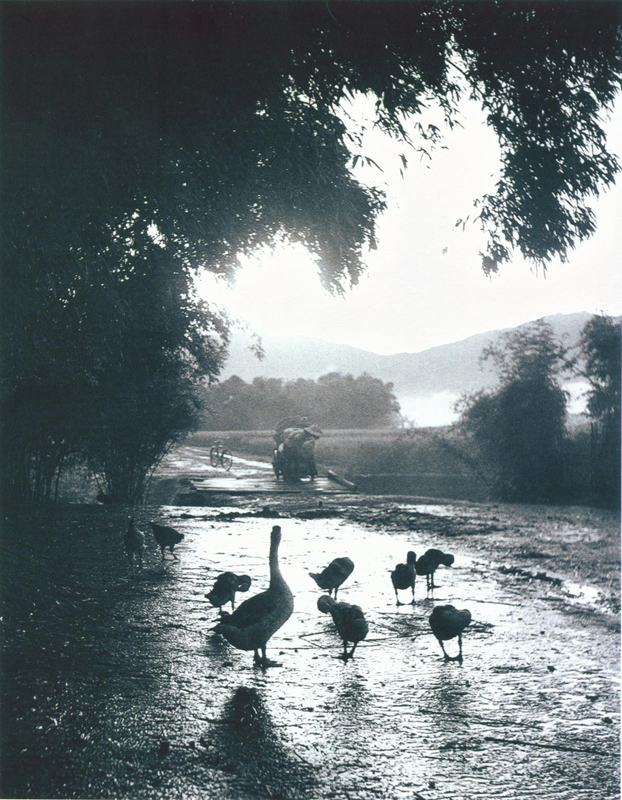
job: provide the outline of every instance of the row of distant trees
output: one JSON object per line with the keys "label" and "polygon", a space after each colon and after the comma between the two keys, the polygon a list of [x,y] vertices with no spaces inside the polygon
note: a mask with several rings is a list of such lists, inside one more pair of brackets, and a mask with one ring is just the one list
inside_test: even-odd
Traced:
{"label": "row of distant trees", "polygon": [[[556,340],[550,325],[541,320],[507,335],[502,345],[484,350],[483,359],[493,359],[499,373],[499,385],[494,389],[462,399],[459,428],[463,434],[466,451],[488,483],[495,496],[510,501],[552,501],[587,493],[619,504],[620,493],[621,393],[621,323],[605,315],[592,317],[583,329],[578,353],[571,354]],[[568,395],[561,386],[562,376],[570,374],[583,376],[589,383],[587,409],[591,424],[589,432],[580,431],[571,437],[566,427]]]}
{"label": "row of distant trees", "polygon": [[355,377],[332,371],[316,380],[306,379],[285,382],[280,379],[255,378],[250,384],[236,376],[206,388],[203,398],[204,406],[202,425],[206,430],[272,430],[279,419],[301,414],[322,427],[336,429],[371,429],[396,425],[399,421],[399,405],[393,392],[393,385],[366,374]]}
{"label": "row of distant trees", "polygon": [[[557,340],[550,325],[542,319],[506,335],[499,345],[486,348],[481,359],[494,361],[499,378],[496,388],[465,397],[459,402],[460,420],[445,442],[484,479],[493,495],[502,500],[540,502],[592,497],[615,503],[620,493],[620,427],[621,323],[605,315],[594,316],[583,328],[578,347],[571,351]],[[302,379],[286,382],[279,379],[255,378],[250,384],[235,376],[204,390],[202,427],[209,430],[252,430],[273,428],[276,420],[299,413],[330,429],[369,429],[396,426],[401,420],[392,385],[366,374],[356,377],[331,372],[315,381]],[[562,383],[572,377],[581,377],[588,381],[587,408],[589,423],[569,431],[567,410],[568,394]],[[393,469],[409,468],[396,463]]]}

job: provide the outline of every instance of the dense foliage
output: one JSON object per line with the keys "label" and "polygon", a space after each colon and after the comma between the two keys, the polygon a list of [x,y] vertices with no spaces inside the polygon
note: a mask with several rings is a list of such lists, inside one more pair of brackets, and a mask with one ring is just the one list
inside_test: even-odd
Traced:
{"label": "dense foliage", "polygon": [[384,207],[383,193],[353,176],[353,159],[369,158],[344,120],[344,102],[358,93],[376,97],[376,123],[406,143],[414,126],[413,146],[427,151],[440,142],[440,126],[406,122],[428,106],[436,106],[449,126],[456,124],[461,95],[472,94],[482,105],[501,146],[501,175],[495,194],[479,199],[478,219],[490,237],[482,268],[492,272],[516,250],[543,264],[594,231],[588,199],[612,182],[618,166],[606,148],[600,119],[620,84],[618,4],[605,2],[464,3],[415,2],[147,3],[2,3],[2,295],[2,355],[3,485],[16,497],[50,497],[64,463],[84,458],[99,471],[108,491],[139,500],[149,468],[195,418],[198,376],[217,377],[228,338],[227,321],[193,295],[192,278],[197,268],[231,276],[239,255],[283,236],[303,243],[317,256],[321,279],[334,291],[361,275],[367,248],[375,246],[375,220]]}
{"label": "dense foliage", "polygon": [[482,392],[464,400],[461,425],[474,444],[484,473],[488,475],[492,489],[498,497],[508,500],[549,501],[560,498],[564,485],[564,448],[566,428],[566,394],[559,384],[559,375],[566,365],[566,352],[556,341],[550,325],[541,320],[506,335],[504,345],[499,348],[490,348],[484,352],[484,357],[493,359],[499,371],[499,387],[492,391]]}
{"label": "dense foliage", "polygon": [[6,330],[3,358],[2,465],[5,492],[18,497],[53,498],[62,468],[78,460],[90,466],[104,491],[122,501],[140,501],[150,472],[171,444],[183,437],[198,418],[199,404],[195,388],[198,381],[221,363],[227,338],[226,321],[216,313],[205,314],[205,304],[192,297],[192,288],[184,269],[161,247],[149,240],[140,241],[128,224],[125,235],[134,236],[135,252],[114,252],[114,248],[89,262],[76,261],[76,274],[67,285],[52,281],[43,268],[29,270],[23,278],[37,283],[41,289],[38,304],[26,304],[24,292],[15,294],[13,311],[21,324]]}
{"label": "dense foliage", "polygon": [[585,326],[581,339],[581,353],[584,365],[580,370],[580,374],[587,378],[590,384],[588,395],[588,412],[593,421],[591,443],[591,468],[592,488],[608,500],[619,503],[621,478],[621,434],[622,323],[604,315],[593,316]]}
{"label": "dense foliage", "polygon": [[[485,351],[484,356],[493,359],[499,371],[499,386],[493,390],[463,399],[460,426],[476,456],[471,465],[480,471],[498,497],[511,500],[555,500],[572,495],[617,504],[620,499],[622,335],[622,323],[604,315],[595,315],[584,327],[576,353],[572,358],[554,338],[550,326],[542,321],[518,329],[506,337],[504,346]],[[559,384],[560,375],[577,375],[588,381],[587,414],[592,422],[588,431],[585,424],[569,432],[566,425],[566,396]]]}
{"label": "dense foliage", "polygon": [[307,379],[285,382],[279,379],[255,378],[250,384],[235,376],[207,389],[203,397],[205,408],[202,427],[207,430],[274,430],[279,420],[301,414],[325,429],[370,429],[394,426],[398,420],[399,408],[391,383],[385,383],[366,374],[356,377],[331,372],[316,381]]}

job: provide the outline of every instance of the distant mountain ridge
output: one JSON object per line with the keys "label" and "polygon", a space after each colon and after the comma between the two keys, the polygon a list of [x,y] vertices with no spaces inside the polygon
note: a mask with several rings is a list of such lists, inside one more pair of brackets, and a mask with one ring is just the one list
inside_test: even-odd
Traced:
{"label": "distant mountain ridge", "polygon": [[[327,342],[315,338],[270,336],[263,337],[263,346],[267,357],[259,362],[248,349],[246,343],[234,338],[222,378],[237,375],[247,382],[256,377],[277,378],[294,381],[299,378],[314,379],[333,371],[357,376],[365,372],[386,382],[393,382],[396,396],[422,396],[445,392],[457,394],[476,391],[492,386],[497,381],[494,366],[489,362],[479,364],[483,349],[491,344],[498,344],[505,333],[515,329],[509,328],[475,335],[454,343],[439,346],[415,353],[399,353],[391,355],[381,355],[347,345]],[[568,347],[576,346],[582,329],[593,314],[584,312],[543,317],[551,326],[556,336]]]}

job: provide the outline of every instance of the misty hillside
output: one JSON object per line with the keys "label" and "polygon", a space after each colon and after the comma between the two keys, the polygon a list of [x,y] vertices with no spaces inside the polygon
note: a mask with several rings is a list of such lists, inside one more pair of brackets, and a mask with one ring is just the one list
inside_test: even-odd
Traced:
{"label": "misty hillside", "polygon": [[[396,395],[425,395],[446,392],[457,394],[476,391],[495,384],[495,374],[490,363],[481,365],[479,361],[483,348],[492,343],[499,343],[501,336],[511,328],[476,335],[455,343],[435,347],[421,352],[381,355],[349,346],[305,337],[265,336],[263,342],[266,358],[259,362],[248,349],[244,341],[234,340],[222,379],[236,375],[247,381],[259,376],[293,380],[299,378],[316,379],[332,370],[357,376],[365,372],[373,376],[393,383]],[[584,312],[569,314],[558,314],[544,318],[567,347],[577,344],[582,328],[592,315]]]}

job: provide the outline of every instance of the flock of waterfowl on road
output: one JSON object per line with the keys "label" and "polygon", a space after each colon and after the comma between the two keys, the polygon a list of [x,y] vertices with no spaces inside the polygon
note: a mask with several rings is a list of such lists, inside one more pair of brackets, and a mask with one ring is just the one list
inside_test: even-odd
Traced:
{"label": "flock of waterfowl on road", "polygon": [[[254,652],[254,664],[264,667],[275,665],[266,655],[267,643],[292,615],[294,604],[293,594],[279,570],[278,551],[281,540],[281,526],[274,525],[270,534],[269,573],[270,577],[268,589],[245,600],[235,609],[236,592],[247,592],[251,585],[251,577],[226,571],[217,577],[213,588],[206,596],[212,606],[219,609],[222,618],[213,629],[237,649]],[[328,593],[318,598],[317,607],[320,612],[331,615],[336,629],[343,642],[343,652],[340,657],[346,662],[353,656],[357,644],[366,638],[369,628],[363,611],[359,606],[337,600],[337,592],[354,570],[354,562],[346,556],[335,559],[319,573],[308,573],[319,588]],[[409,604],[415,605],[415,576],[425,576],[427,591],[435,588],[434,574],[439,566],[451,566],[454,562],[454,556],[437,549],[429,549],[418,560],[413,550],[407,553],[406,563],[399,563],[391,573],[391,581],[395,592],[397,605],[405,605],[399,599],[398,591],[412,590],[412,599]],[[429,618],[429,624],[442,649],[445,661],[462,661],[462,633],[472,620],[469,610],[458,610],[452,605],[441,605],[434,608]],[[141,569],[145,537],[131,517],[123,540],[133,576]],[[149,522],[164,561],[167,547],[175,560],[174,546],[184,539],[184,534],[169,526]],[[458,637],[459,651],[458,656],[448,656],[444,642]],[[224,611],[222,607],[231,602],[231,613]],[[348,652],[348,643],[353,646]]]}

